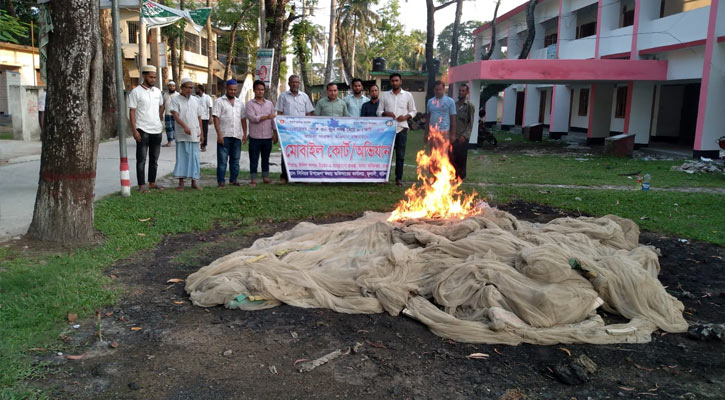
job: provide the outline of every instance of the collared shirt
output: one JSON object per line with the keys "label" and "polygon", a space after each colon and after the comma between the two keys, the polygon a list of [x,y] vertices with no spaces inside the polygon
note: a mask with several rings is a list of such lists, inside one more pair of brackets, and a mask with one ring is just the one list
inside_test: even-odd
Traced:
{"label": "collared shirt", "polygon": [[335,101],[330,101],[326,95],[318,101],[315,107],[314,111],[314,115],[319,116],[329,116],[338,117],[349,116],[349,115],[345,101],[339,98],[336,98]]}
{"label": "collared shirt", "polygon": [[203,120],[210,120],[210,109],[213,108],[213,102],[210,96],[203,92],[202,95],[197,97],[199,101],[201,109],[200,110],[200,115]]}
{"label": "collared shirt", "polygon": [[[383,92],[380,98],[380,105],[378,106],[377,115],[382,116],[383,112],[392,112],[396,117],[406,115],[410,115],[412,118],[416,116],[417,112],[414,99],[411,93],[402,89],[396,95],[392,90]],[[407,121],[397,121],[396,132],[397,133],[409,127]]]}
{"label": "collared shirt", "polygon": [[200,126],[199,122],[200,110],[199,98],[190,95],[188,98],[182,95],[178,96],[174,96],[171,102],[171,107],[170,111],[178,113],[178,117],[185,123],[190,130],[191,134],[186,134],[183,127],[175,120],[175,139],[180,142],[199,142],[200,138]]}
{"label": "collared shirt", "polygon": [[233,105],[226,95],[223,96],[218,98],[213,109],[213,115],[219,118],[219,129],[223,137],[231,137],[239,139],[243,139],[243,132],[242,121],[246,116],[244,104],[242,100],[236,97]]}
{"label": "collared shirt", "polygon": [[372,100],[367,102],[363,104],[361,109],[360,116],[365,117],[376,117],[377,115],[377,110],[380,103],[379,98],[377,101],[373,103]]}
{"label": "collared shirt", "polygon": [[356,98],[354,94],[352,94],[345,97],[344,100],[346,104],[349,116],[353,117],[357,117],[361,116],[361,111],[362,105],[370,100],[367,96],[361,94],[361,96]]}
{"label": "collared shirt", "polygon": [[143,85],[137,85],[130,93],[128,97],[128,107],[135,110],[136,128],[150,134],[160,134],[164,129],[163,124],[159,116],[159,108],[164,105],[161,90],[155,87],[148,88],[144,88]]}
{"label": "collared shirt", "polygon": [[309,98],[306,93],[298,91],[297,95],[295,95],[289,90],[282,93],[279,98],[276,107],[276,111],[280,112],[281,114],[293,116],[304,116],[308,113],[313,112],[314,108]]}
{"label": "collared shirt", "polygon": [[456,110],[455,101],[450,97],[445,95],[440,98],[434,97],[430,98],[427,103],[427,111],[430,115],[429,125],[443,131],[450,131],[450,118],[452,115],[456,115]]}
{"label": "collared shirt", "polygon": [[456,102],[456,107],[457,111],[456,116],[456,135],[462,136],[468,138],[470,138],[473,126],[474,114],[474,107],[467,99],[462,102],[460,101]]}
{"label": "collared shirt", "polygon": [[264,98],[262,104],[258,103],[254,98],[246,103],[246,114],[249,121],[249,137],[257,139],[273,139],[275,128],[274,123],[274,119],[268,119],[260,122],[261,117],[274,113],[274,104],[270,101]]}
{"label": "collared shirt", "polygon": [[170,112],[171,104],[171,100],[172,98],[180,95],[181,94],[177,91],[170,95],[167,90],[163,95],[164,115],[171,115],[171,110]]}

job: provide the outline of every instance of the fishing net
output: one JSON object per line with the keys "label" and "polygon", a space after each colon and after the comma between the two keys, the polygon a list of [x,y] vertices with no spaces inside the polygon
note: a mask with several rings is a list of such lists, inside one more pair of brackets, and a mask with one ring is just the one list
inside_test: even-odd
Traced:
{"label": "fishing net", "polygon": [[[668,332],[684,332],[688,326],[683,317],[683,304],[667,293],[657,278],[660,270],[657,248],[638,244],[639,227],[630,220],[611,215],[598,218],[559,218],[545,224],[520,221],[510,214],[494,208],[487,208],[484,213],[461,220],[411,220],[403,222],[387,222],[388,214],[370,212],[355,220],[325,225],[304,222],[287,231],[257,240],[252,246],[216,260],[188,277],[186,289],[195,305],[205,307],[220,305],[248,310],[266,309],[283,303],[304,308],[326,308],[343,313],[388,313],[395,316],[402,313],[423,323],[435,334],[461,342],[517,344],[592,343],[642,343],[650,341],[652,332],[658,328]],[[620,323],[606,323],[603,316]]]}

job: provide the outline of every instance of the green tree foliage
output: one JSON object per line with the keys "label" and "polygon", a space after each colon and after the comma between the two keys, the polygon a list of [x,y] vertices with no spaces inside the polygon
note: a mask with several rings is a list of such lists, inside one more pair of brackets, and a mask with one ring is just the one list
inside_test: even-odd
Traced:
{"label": "green tree foliage", "polygon": [[371,69],[373,57],[385,57],[388,69],[405,70],[420,70],[425,61],[424,52],[424,47],[426,35],[424,31],[416,30],[407,35],[401,22],[402,18],[400,14],[399,0],[391,0],[378,10],[379,21],[375,28],[369,31],[365,38],[367,45],[360,53],[356,61],[368,71]]}
{"label": "green tree foliage", "polygon": [[[459,49],[457,65],[473,62],[475,57],[474,51],[475,43],[475,38],[472,33],[477,28],[484,24],[479,21],[473,21],[462,22],[459,27]],[[437,39],[437,56],[441,61],[441,70],[445,70],[449,68],[451,49],[451,45],[453,22],[441,31]]]}
{"label": "green tree foliage", "polygon": [[0,10],[0,41],[9,42],[17,44],[20,44],[20,40],[27,39],[29,28],[27,24],[19,21],[18,19],[11,16],[4,10]]}

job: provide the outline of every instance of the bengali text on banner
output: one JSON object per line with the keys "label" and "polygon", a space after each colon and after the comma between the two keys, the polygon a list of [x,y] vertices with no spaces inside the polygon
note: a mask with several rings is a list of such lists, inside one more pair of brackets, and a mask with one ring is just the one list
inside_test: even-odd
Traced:
{"label": "bengali text on banner", "polygon": [[286,165],[290,182],[387,182],[395,137],[395,125],[390,118],[313,117],[296,117],[283,115],[275,118],[279,136],[282,152]]}

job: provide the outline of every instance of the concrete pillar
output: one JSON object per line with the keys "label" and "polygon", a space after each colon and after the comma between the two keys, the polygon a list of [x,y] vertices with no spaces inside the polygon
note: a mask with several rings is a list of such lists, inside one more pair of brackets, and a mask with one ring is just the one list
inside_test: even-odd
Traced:
{"label": "concrete pillar", "polygon": [[504,90],[503,106],[502,115],[502,119],[501,123],[502,129],[507,130],[515,125],[516,106],[517,94],[516,89],[510,86]]}
{"label": "concrete pillar", "polygon": [[486,113],[485,120],[485,125],[488,127],[495,125],[497,122],[497,113],[499,100],[499,96],[493,96],[486,102],[485,109]]}
{"label": "concrete pillar", "polygon": [[590,91],[589,114],[589,120],[587,138],[587,144],[598,143],[603,143],[604,139],[610,136],[610,128],[613,98],[614,92],[614,85],[610,83],[605,83],[601,84],[592,84]]}
{"label": "concrete pillar", "polygon": [[718,138],[723,135],[722,127],[725,126],[725,89],[725,77],[718,66],[725,65],[725,49],[722,44],[718,42],[716,32],[720,30],[717,25],[725,23],[725,4],[719,4],[719,0],[711,0],[709,23],[705,48],[705,53],[701,85],[699,101],[695,140],[693,151],[693,157],[700,157],[719,158]]}
{"label": "concrete pillar", "polygon": [[524,100],[523,120],[522,127],[534,125],[539,123],[540,92],[537,89],[538,85],[526,85]]}
{"label": "concrete pillar", "polygon": [[470,84],[470,101],[474,108],[474,118],[472,130],[471,135],[469,142],[474,144],[478,143],[477,139],[478,129],[478,123],[479,119],[478,112],[480,101],[480,93],[482,85],[481,81],[472,81]]}
{"label": "concrete pillar", "polygon": [[554,139],[559,139],[563,135],[567,135],[569,130],[569,126],[571,102],[571,90],[565,85],[554,85],[553,89],[551,110],[550,129],[550,137]]}
{"label": "concrete pillar", "polygon": [[652,115],[652,107],[655,84],[650,82],[630,82],[628,89],[627,109],[626,110],[624,132],[627,133],[635,134],[635,145],[645,145],[649,143]]}

